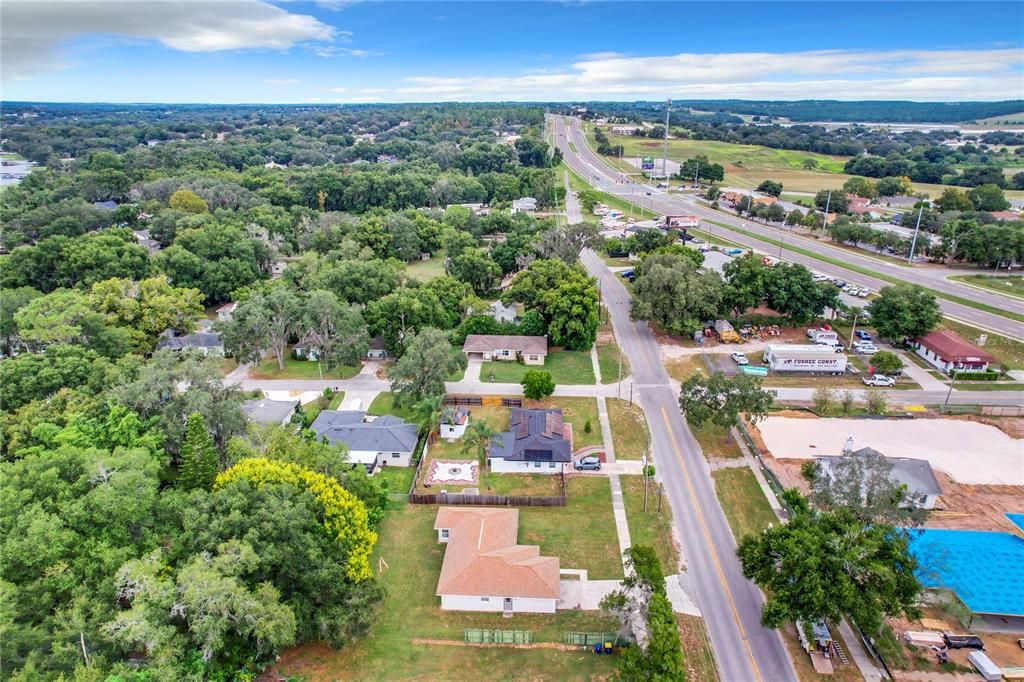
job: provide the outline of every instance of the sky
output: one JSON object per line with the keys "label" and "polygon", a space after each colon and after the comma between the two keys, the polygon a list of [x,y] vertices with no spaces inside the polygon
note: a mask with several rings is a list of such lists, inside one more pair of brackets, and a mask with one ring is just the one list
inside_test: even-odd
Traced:
{"label": "sky", "polygon": [[906,99],[928,101],[1024,99],[1024,3],[948,2],[713,2],[386,2],[337,0],[4,0],[0,5],[1,99],[9,101],[269,103],[310,103],[708,99]]}

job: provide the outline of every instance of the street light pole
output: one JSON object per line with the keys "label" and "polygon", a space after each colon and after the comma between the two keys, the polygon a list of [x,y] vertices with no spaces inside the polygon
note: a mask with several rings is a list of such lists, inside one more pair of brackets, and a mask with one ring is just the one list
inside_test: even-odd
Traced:
{"label": "street light pole", "polygon": [[952,372],[952,380],[948,391],[940,412],[944,414],[950,398],[956,380],[956,376],[955,365]]}
{"label": "street light pole", "polygon": [[908,263],[912,264],[920,227],[924,207],[923,203],[919,210],[919,214],[916,223],[916,225],[908,258]]}
{"label": "street light pole", "polygon": [[830,206],[831,190],[829,190],[825,209],[825,213],[823,218],[822,233],[824,234],[826,228],[828,223],[828,219],[827,221]]}
{"label": "street light pole", "polygon": [[669,119],[671,104],[671,99],[667,100],[666,109],[664,140],[663,165],[663,170],[664,176],[667,182],[669,176],[667,168],[668,156],[668,143]]}
{"label": "street light pole", "polygon": [[859,310],[855,315],[853,322],[853,326],[851,330],[851,334],[849,346],[852,349],[854,341],[856,326],[858,320],[859,314]]}

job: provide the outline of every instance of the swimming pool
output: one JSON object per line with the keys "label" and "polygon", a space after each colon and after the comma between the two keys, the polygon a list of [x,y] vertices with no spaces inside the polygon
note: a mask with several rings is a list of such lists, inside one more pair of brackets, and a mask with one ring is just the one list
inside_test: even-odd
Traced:
{"label": "swimming pool", "polygon": [[[1024,616],[1024,540],[1010,533],[935,529],[925,529],[911,533],[910,551],[919,562],[918,577],[926,587],[941,587],[951,589],[975,613]],[[1008,515],[1009,519],[1024,530],[1024,514]]]}

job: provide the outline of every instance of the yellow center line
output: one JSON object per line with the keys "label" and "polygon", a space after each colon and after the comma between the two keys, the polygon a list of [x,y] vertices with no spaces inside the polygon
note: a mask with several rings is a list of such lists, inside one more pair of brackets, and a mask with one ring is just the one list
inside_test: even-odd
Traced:
{"label": "yellow center line", "polygon": [[700,508],[696,501],[696,493],[682,457],[681,451],[673,431],[666,411],[664,406],[661,410],[676,455],[679,461],[691,502],[696,512],[706,540],[717,573],[723,589],[727,597],[729,605],[740,633],[756,679],[761,682],[762,678],[760,673],[746,633],[741,621],[732,595],[727,584],[724,574],[716,553],[708,527]]}

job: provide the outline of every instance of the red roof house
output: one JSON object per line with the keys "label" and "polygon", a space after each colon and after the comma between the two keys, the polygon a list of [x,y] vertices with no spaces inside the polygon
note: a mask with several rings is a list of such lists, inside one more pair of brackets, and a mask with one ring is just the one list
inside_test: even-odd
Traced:
{"label": "red roof house", "polygon": [[914,341],[915,350],[918,355],[937,368],[945,372],[953,370],[976,371],[986,371],[990,365],[998,362],[996,358],[979,347],[969,342],[954,332],[946,330],[935,330]]}

